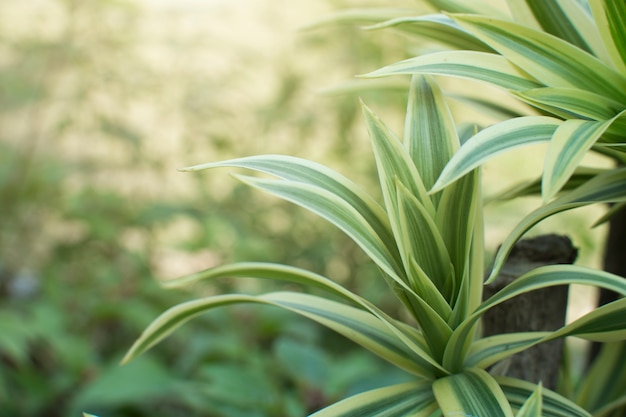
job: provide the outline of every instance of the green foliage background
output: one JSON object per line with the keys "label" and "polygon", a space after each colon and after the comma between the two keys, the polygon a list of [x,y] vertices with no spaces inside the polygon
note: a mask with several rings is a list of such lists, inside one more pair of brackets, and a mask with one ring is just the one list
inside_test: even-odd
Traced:
{"label": "green foliage background", "polygon": [[[176,168],[207,161],[264,153],[289,154],[323,162],[363,184],[374,180],[373,164],[354,94],[317,95],[317,91],[408,56],[409,44],[400,36],[345,26],[296,31],[316,18],[343,7],[370,7],[377,2],[327,0],[311,2],[233,1],[147,2],[115,0],[30,0],[0,4],[0,416],[69,416],[84,411],[111,416],[177,415],[246,416],[298,416],[352,393],[400,380],[404,377],[330,333],[300,319],[269,309],[235,308],[214,313],[185,327],[155,351],[122,368],[118,360],[147,323],[164,309],[188,298],[185,293],[160,290],[158,282],[229,261],[256,260],[291,264],[332,276],[392,313],[399,307],[385,302],[387,295],[369,278],[376,271],[344,236],[301,210],[266,197],[219,175],[176,173]],[[487,213],[489,245],[494,248],[528,207],[494,205]],[[366,99],[386,120],[401,126],[406,96],[370,91]],[[484,169],[487,189],[502,189],[519,179],[520,167],[503,158]],[[582,231],[593,221],[585,212],[545,222],[545,231],[559,227],[557,222],[580,222]],[[249,281],[193,289],[200,292],[254,291]],[[577,245],[590,250],[604,231],[577,235]],[[457,120],[480,117],[456,102]],[[540,166],[522,170],[527,177],[539,176]],[[582,263],[593,264],[598,261],[582,250]]]}

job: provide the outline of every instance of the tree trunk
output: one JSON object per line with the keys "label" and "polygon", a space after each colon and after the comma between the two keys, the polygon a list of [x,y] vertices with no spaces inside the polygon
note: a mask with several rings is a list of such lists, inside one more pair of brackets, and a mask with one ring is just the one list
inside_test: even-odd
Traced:
{"label": "tree trunk", "polygon": [[[553,331],[563,326],[565,321],[568,297],[568,285],[542,289],[518,296],[493,308],[486,313],[483,319],[483,336],[515,332],[538,331]],[[488,298],[523,274],[540,266],[555,264],[572,264],[576,258],[577,252],[569,238],[552,234],[522,240],[515,245],[500,274],[493,283],[485,287],[484,298]],[[514,356],[509,360],[507,368],[501,373],[537,384],[540,380],[546,388],[555,389],[557,382],[558,374],[562,354],[563,340],[557,340],[541,344]]]}

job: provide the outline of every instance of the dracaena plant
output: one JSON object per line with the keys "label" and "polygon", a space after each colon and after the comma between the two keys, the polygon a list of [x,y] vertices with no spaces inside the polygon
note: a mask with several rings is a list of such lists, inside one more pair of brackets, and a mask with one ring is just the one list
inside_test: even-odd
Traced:
{"label": "dracaena plant", "polygon": [[[580,164],[586,153],[594,151],[612,158],[621,166],[626,162],[626,23],[626,2],[610,0],[576,1],[549,1],[513,0],[504,3],[511,13],[507,14],[491,3],[431,0],[425,1],[446,13],[440,14],[395,18],[375,24],[375,28],[393,27],[411,33],[434,38],[448,46],[446,50],[422,55],[393,64],[370,73],[368,77],[423,73],[460,77],[483,81],[508,90],[515,97],[535,108],[540,114],[509,119],[479,132],[456,153],[435,183],[433,190],[439,190],[496,155],[526,145],[543,142],[549,143],[540,181],[519,186],[506,195],[512,197],[531,193],[539,189],[545,205],[520,222],[499,251],[491,277],[495,277],[516,240],[537,222],[555,213],[584,205],[602,202],[618,202],[612,212],[618,211],[626,197],[626,171],[582,168]],[[599,190],[590,200],[581,200],[574,194],[567,196],[561,191],[569,191],[581,183],[593,179]]]}
{"label": "dracaena plant", "polygon": [[[478,416],[482,417],[545,416],[591,416],[588,412],[556,393],[520,380],[492,375],[487,371],[492,365],[536,344],[563,337],[576,336],[591,340],[620,339],[626,337],[626,303],[622,300],[596,310],[554,332],[513,333],[481,338],[478,324],[483,314],[491,308],[515,296],[533,290],[571,282],[608,288],[626,295],[626,281],[616,276],[579,267],[564,269],[559,266],[543,267],[530,272],[483,302],[482,297],[484,276],[483,215],[479,168],[469,170],[453,183],[429,192],[461,144],[451,114],[437,85],[430,76],[414,76],[411,83],[403,138],[399,138],[364,105],[363,110],[378,171],[382,201],[378,201],[351,180],[318,163],[289,156],[274,155],[256,156],[195,166],[184,170],[191,171],[222,167],[244,168],[270,175],[261,177],[236,175],[244,183],[306,208],[342,229],[371,259],[411,319],[405,322],[390,316],[371,302],[327,277],[291,266],[266,263],[239,263],[212,268],[168,283],[170,287],[227,277],[247,277],[295,282],[304,286],[324,290],[328,296],[294,292],[275,292],[258,295],[226,294],[197,299],[173,307],[154,320],[125,356],[125,363],[149,349],[187,321],[214,308],[240,303],[254,303],[280,307],[315,321],[337,332],[412,375],[413,381],[373,390],[345,399],[313,414],[318,417],[345,416]],[[578,189],[578,199],[592,199],[597,188],[586,183]]]}
{"label": "dracaena plant", "polygon": [[[393,28],[418,37],[433,39],[443,46],[439,52],[422,54],[370,73],[368,77],[380,77],[398,74],[434,74],[479,80],[506,89],[515,97],[535,109],[535,114],[510,119],[481,131],[465,143],[447,165],[434,185],[433,190],[442,189],[496,155],[531,143],[548,142],[543,174],[539,180],[517,186],[502,196],[508,198],[534,193],[542,194],[543,205],[528,215],[517,225],[498,251],[490,280],[497,275],[514,243],[536,223],[554,214],[585,205],[609,202],[617,203],[598,223],[602,222],[625,206],[626,194],[626,171],[623,167],[626,158],[626,2],[610,0],[572,1],[548,0],[513,0],[501,2],[471,2],[452,0],[426,0],[434,9],[443,12],[427,15],[392,15],[389,11],[346,13],[340,18],[372,24],[372,28]],[[626,376],[626,344],[622,342],[606,346],[573,397],[596,415],[622,415],[626,410],[626,397],[622,389]],[[580,167],[582,159],[590,150],[614,159],[619,168],[605,169]],[[514,114],[515,110],[493,102],[489,105],[500,113]],[[586,194],[581,191],[594,189],[593,193]],[[564,272],[573,268],[561,267]]]}

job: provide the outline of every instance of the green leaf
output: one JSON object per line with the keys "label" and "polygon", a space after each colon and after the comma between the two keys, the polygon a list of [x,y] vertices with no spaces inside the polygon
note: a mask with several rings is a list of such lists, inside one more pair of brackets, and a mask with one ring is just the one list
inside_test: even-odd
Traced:
{"label": "green leaf", "polygon": [[544,219],[554,214],[590,204],[626,201],[626,168],[611,170],[596,176],[577,188],[562,195],[551,202],[535,210],[523,218],[515,227],[502,244],[496,254],[492,270],[486,283],[490,283],[496,278],[515,243],[532,227]]}
{"label": "green leaf", "polygon": [[397,183],[397,215],[390,213],[394,227],[394,233],[407,268],[410,259],[414,259],[420,267],[447,300],[449,300],[453,290],[449,287],[449,278],[453,273],[448,252],[435,221],[421,204],[404,185]]}
{"label": "green leaf", "polygon": [[[541,393],[543,406],[542,413],[542,417],[592,417],[589,413],[566,398],[554,392],[544,388]],[[529,382],[508,377],[496,376],[495,379],[500,386],[511,406],[515,409],[520,409],[527,400],[536,390],[537,386]]]}
{"label": "green leaf", "polygon": [[511,408],[502,391],[492,376],[482,369],[473,368],[465,370],[461,373],[438,379],[433,382],[433,391],[439,405],[445,416],[501,417],[514,417]]}
{"label": "green leaf", "polygon": [[533,393],[523,405],[519,410],[515,417],[542,417],[542,386],[540,382],[536,389]]}
{"label": "green leaf", "polygon": [[595,121],[587,121],[576,119],[570,119],[564,121],[556,130],[548,147],[542,179],[542,195],[544,202],[549,201],[565,184],[569,179],[582,159],[611,124],[612,120],[603,122]]}
{"label": "green leaf", "polygon": [[[290,156],[280,155],[260,155],[193,166],[180,170],[187,172],[223,167],[236,167],[249,169],[272,175],[290,181],[313,185],[334,194],[344,200],[358,211],[365,220],[376,232],[384,242],[394,242],[389,222],[383,209],[372,197],[356,184],[342,175],[323,165],[307,160]],[[394,249],[390,245],[389,250]]]}
{"label": "green leaf", "polygon": [[414,417],[430,417],[438,408],[432,392],[431,381],[421,381],[419,382],[410,382],[372,390],[347,398],[311,415],[310,417],[403,417],[409,416]]}
{"label": "green leaf", "polygon": [[551,332],[520,332],[518,333],[509,333],[497,335],[479,339],[472,344],[468,352],[467,358],[465,362],[465,366],[486,369],[490,366],[519,352],[525,350],[541,341],[544,337],[548,336]]}
{"label": "green leaf", "polygon": [[[474,235],[483,231],[480,227],[482,220],[476,217],[482,217],[482,203],[480,199],[480,174],[474,170],[444,189],[435,219],[445,245],[448,249],[453,268],[452,274],[449,279],[454,290],[450,298],[454,301],[459,294],[461,278],[468,274],[475,272],[468,269],[479,267],[469,260],[470,252]],[[473,248],[478,251],[483,251],[483,246]],[[482,287],[482,282],[476,284]],[[476,255],[482,257],[481,253]]]}
{"label": "green leaf", "polygon": [[404,132],[404,144],[417,169],[426,189],[430,189],[451,157],[460,145],[452,115],[446,103],[442,92],[433,78],[419,75],[412,78]]}
{"label": "green leaf", "polygon": [[[504,190],[494,196],[487,199],[487,203],[494,201],[510,200],[521,197],[536,196],[541,194],[541,178],[539,178],[534,180],[521,183]],[[578,166],[575,170],[571,177],[560,191],[570,191],[580,186],[598,175],[608,171],[605,169],[582,167]]]}
{"label": "green leaf", "polygon": [[623,104],[626,103],[626,78],[609,67],[595,57],[563,40],[541,31],[536,30],[508,21],[473,15],[454,15],[451,17],[464,28],[489,45],[503,56],[546,86],[578,88],[607,96]]}
{"label": "green leaf", "polygon": [[405,186],[410,192],[424,207],[431,216],[435,214],[435,209],[430,198],[427,193],[420,175],[408,152],[402,145],[400,141],[370,109],[363,105],[363,112],[367,125],[374,152],[382,190],[388,212],[394,209],[397,201],[396,186],[397,181]]}
{"label": "green leaf", "polygon": [[602,306],[594,310],[560,329],[544,339],[546,341],[569,336],[574,336],[592,341],[607,342],[613,342],[626,340],[626,298],[622,298],[618,300]]}
{"label": "green leaf", "polygon": [[126,363],[135,358],[165,338],[180,326],[194,317],[214,308],[233,304],[250,303],[273,305],[293,312],[315,321],[337,332],[404,370],[425,377],[433,377],[437,370],[445,372],[426,352],[417,353],[412,350],[390,330],[386,324],[368,312],[343,304],[311,295],[288,292],[277,292],[256,296],[230,294],[210,297],[186,302],[173,307],[162,314],[149,325],[127,353],[122,362]]}
{"label": "green leaf", "polygon": [[574,118],[583,118],[595,120],[606,120],[612,118],[623,110],[623,105],[615,101],[608,97],[596,93],[574,88],[550,87],[544,87],[530,90],[512,92],[512,94],[531,105],[565,119]]}
{"label": "green leaf", "polygon": [[549,265],[536,268],[524,274],[503,288],[481,304],[480,308],[474,313],[480,315],[490,308],[518,295],[543,288],[554,286],[571,284],[588,285],[606,289],[617,293],[626,297],[626,280],[619,276],[606,272],[580,266],[570,265]]}
{"label": "green leaf", "polygon": [[581,382],[581,386],[576,395],[576,401],[595,415],[601,415],[611,409],[606,406],[626,397],[623,388],[626,384],[626,342],[623,341],[615,343],[604,343],[599,354]]}
{"label": "green leaf", "polygon": [[439,191],[470,171],[494,156],[518,147],[535,143],[549,141],[556,130],[562,122],[556,118],[541,116],[529,116],[508,120],[491,126],[479,132],[463,145],[446,166],[430,192],[433,193]]}
{"label": "green leaf", "polygon": [[[576,1],[543,1],[531,0],[519,1],[509,0],[507,2],[514,15],[514,21],[545,31],[597,56],[599,54],[594,52],[594,47],[601,53],[606,51],[602,46],[600,35],[589,13]],[[527,20],[519,20],[520,14],[525,15],[530,14],[535,24],[530,26]]]}
{"label": "green leaf", "polygon": [[[324,276],[299,268],[280,264],[251,262],[224,265],[209,269],[177,279],[168,281],[163,284],[166,288],[175,288],[207,280],[216,280],[222,278],[242,277],[277,280],[291,282],[307,286],[319,288],[339,296],[369,312],[378,318],[401,340],[407,345],[427,356],[424,352],[428,349],[426,340],[419,334],[414,331],[409,331],[410,327],[402,325],[371,303]],[[416,294],[411,293],[412,299],[420,298]]]}
{"label": "green leaf", "polygon": [[373,228],[351,204],[339,196],[320,187],[305,183],[283,180],[265,179],[236,175],[238,179],[245,183],[303,207],[329,221],[352,238],[385,273],[397,280],[401,280],[404,275],[399,255],[389,247],[393,242],[384,242]]}
{"label": "green leaf", "polygon": [[626,5],[623,1],[605,0],[596,0],[589,2],[593,15],[605,45],[607,48],[613,64],[616,69],[622,73],[626,73]]}
{"label": "green leaf", "polygon": [[470,50],[486,52],[493,52],[493,50],[461,28],[459,25],[447,16],[440,14],[433,14],[424,16],[412,17],[402,17],[396,18],[380,23],[368,27],[368,29],[375,29],[394,28],[404,33],[412,36],[425,37],[429,39],[446,45],[456,50]]}
{"label": "green leaf", "polygon": [[484,81],[507,89],[518,90],[526,90],[542,86],[542,84],[503,57],[497,54],[471,51],[446,51],[432,53],[401,61],[382,68],[364,75],[362,77],[377,77],[406,74],[417,74],[417,73],[460,77]]}

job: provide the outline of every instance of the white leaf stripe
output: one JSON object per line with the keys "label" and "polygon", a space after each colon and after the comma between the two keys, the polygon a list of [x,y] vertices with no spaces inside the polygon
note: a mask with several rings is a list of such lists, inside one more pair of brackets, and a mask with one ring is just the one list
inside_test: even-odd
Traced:
{"label": "white leaf stripe", "polygon": [[401,17],[392,19],[368,27],[365,29],[382,29],[391,27],[401,31],[410,35],[415,35],[432,39],[458,50],[471,50],[488,52],[492,52],[493,50],[475,37],[464,30],[455,22],[447,16],[440,14],[432,14],[415,17]]}
{"label": "white leaf stripe", "polygon": [[372,390],[361,393],[340,401],[313,414],[309,417],[430,417],[438,408],[433,395],[430,381],[421,381],[419,382],[410,382]]}
{"label": "white leaf stripe", "polygon": [[395,206],[397,201],[396,188],[396,182],[398,181],[410,190],[411,194],[417,198],[430,215],[434,215],[435,209],[430,198],[427,194],[424,184],[418,171],[409,154],[400,141],[393,133],[370,109],[363,104],[362,108],[375,156],[382,191],[388,213],[397,210]]}
{"label": "white leaf stripe", "polygon": [[300,158],[284,155],[261,155],[198,165],[182,169],[182,171],[196,171],[221,167],[239,167],[258,171],[296,182],[300,182],[316,186],[337,195],[355,208],[372,227],[384,242],[392,242],[393,240],[389,222],[383,209],[372,197],[351,180],[321,164]]}
{"label": "white leaf stripe", "polygon": [[612,120],[603,122],[587,121],[575,119],[570,119],[563,122],[556,130],[548,147],[542,179],[542,194],[544,202],[548,201],[563,187],[575,170],[585,155],[611,124]]}
{"label": "white leaf stripe", "polygon": [[499,273],[507,257],[517,240],[532,227],[544,219],[554,214],[590,204],[606,202],[618,202],[626,200],[626,169],[614,169],[596,176],[577,188],[564,194],[551,202],[535,210],[521,220],[507,237],[496,254],[492,270],[486,283],[491,283]]}
{"label": "white leaf stripe", "polygon": [[615,101],[608,97],[596,93],[574,88],[552,87],[539,88],[523,91],[512,92],[512,94],[524,101],[534,106],[547,111],[562,118],[585,118],[595,120],[606,120],[612,118],[623,110],[623,105]]}
{"label": "white leaf stripe", "polygon": [[[412,79],[408,102],[404,133],[404,144],[420,175],[426,189],[431,188],[446,164],[460,145],[452,115],[444,99],[442,92],[433,78],[429,76],[415,75]],[[439,198],[434,201],[436,206]]]}
{"label": "white leaf stripe", "polygon": [[147,350],[166,337],[179,327],[196,316],[214,308],[241,303],[252,303],[272,305],[286,309],[315,321],[337,332],[404,370],[422,376],[432,376],[437,366],[409,350],[407,346],[378,319],[369,313],[359,309],[311,295],[286,292],[279,292],[255,296],[231,294],[215,296],[182,303],[169,309],[163,313],[149,325],[127,353],[122,362],[126,363]]}
{"label": "white leaf stripe", "polygon": [[453,17],[460,25],[496,50],[513,63],[547,86],[556,87],[571,87],[578,88],[612,97],[621,103],[626,105],[626,78],[609,67],[592,55],[554,36],[507,21],[482,16],[462,15],[454,15]]}
{"label": "white leaf stripe", "polygon": [[512,411],[502,391],[491,375],[481,369],[473,368],[444,378],[438,379],[433,382],[433,392],[445,416],[501,417],[513,417]]}
{"label": "white leaf stripe", "polygon": [[485,369],[494,364],[534,345],[550,334],[550,332],[524,332],[522,333],[511,333],[496,335],[479,339],[473,343],[469,350],[464,366]]}
{"label": "white leaf stripe", "polygon": [[557,128],[562,122],[555,118],[543,116],[529,116],[508,120],[489,127],[479,132],[467,141],[452,158],[433,187],[431,193],[439,191],[451,183],[494,156],[518,147],[530,144],[549,141]]}
{"label": "white leaf stripe", "polygon": [[385,273],[399,280],[405,275],[398,255],[390,251],[388,247],[354,207],[335,194],[318,187],[309,184],[282,180],[265,179],[236,175],[241,181],[259,189],[263,190],[312,211],[333,224],[353,239],[372,259]]}
{"label": "white leaf stripe", "polygon": [[[544,388],[542,391],[542,400],[543,404],[542,411],[542,417],[592,417],[589,413],[571,401],[554,392]],[[508,377],[496,376],[495,379],[503,391],[507,399],[514,408],[520,408],[529,397],[536,389],[536,384]]]}
{"label": "white leaf stripe", "polygon": [[[226,277],[245,277],[286,281],[308,286],[312,286],[323,289],[339,296],[355,304],[368,311],[379,319],[409,347],[422,357],[429,357],[427,344],[423,336],[415,330],[408,333],[409,327],[401,325],[371,303],[324,276],[299,268],[280,264],[253,262],[245,262],[220,266],[177,279],[165,282],[164,286],[170,288],[180,287],[205,280],[214,280]],[[417,295],[413,294],[413,298],[419,298]]]}
{"label": "white leaf stripe", "polygon": [[361,76],[365,77],[378,77],[394,75],[422,73],[426,74],[452,76],[483,81],[508,89],[517,90],[525,90],[544,86],[518,67],[512,64],[505,58],[497,54],[469,51],[446,51],[432,53],[401,61]]}

